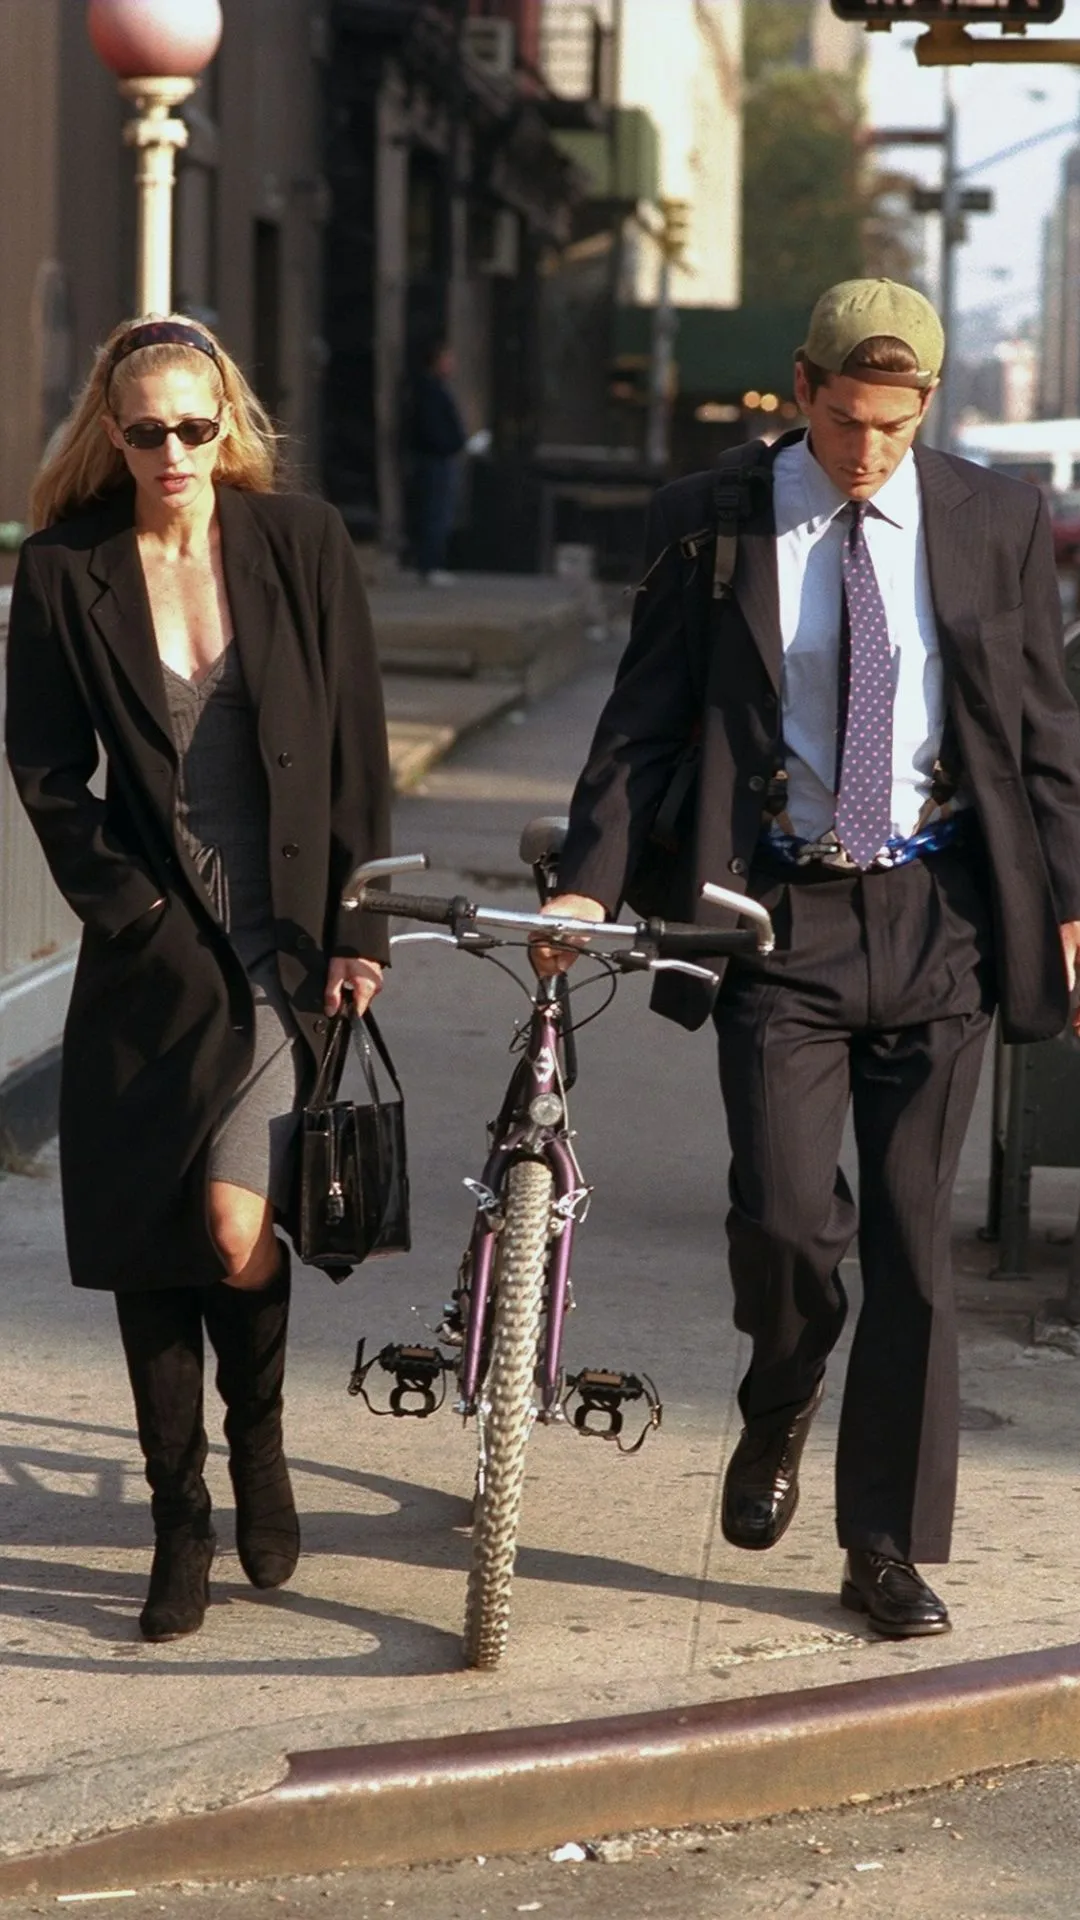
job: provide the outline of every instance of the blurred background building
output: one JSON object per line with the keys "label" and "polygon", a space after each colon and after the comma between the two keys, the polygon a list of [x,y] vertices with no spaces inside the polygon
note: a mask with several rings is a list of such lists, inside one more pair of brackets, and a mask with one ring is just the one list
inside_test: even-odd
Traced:
{"label": "blurred background building", "polygon": [[[456,392],[470,430],[488,428],[491,446],[467,465],[451,556],[457,566],[529,570],[548,566],[557,543],[588,542],[612,574],[632,568],[643,502],[662,474],[709,463],[724,445],[792,419],[791,358],[818,290],[847,272],[913,270],[901,219],[865,142],[864,35],[835,19],[827,0],[431,0],[226,0],[222,50],[184,111],[190,131],[176,191],[175,304],[217,327],[290,439],[301,482],[325,490],[376,564],[409,561],[409,389],[433,343],[444,337],[456,350]],[[4,0],[0,10],[0,193],[3,197],[4,273],[0,281],[0,544],[14,545],[33,469],[101,340],[133,303],[134,195],[119,95],[88,45],[82,0]]]}
{"label": "blurred background building", "polygon": [[1038,389],[1038,413],[1045,418],[1080,416],[1080,216],[1080,145],[1067,154],[1062,167],[1060,193],[1045,224],[1040,332],[1040,365]]}

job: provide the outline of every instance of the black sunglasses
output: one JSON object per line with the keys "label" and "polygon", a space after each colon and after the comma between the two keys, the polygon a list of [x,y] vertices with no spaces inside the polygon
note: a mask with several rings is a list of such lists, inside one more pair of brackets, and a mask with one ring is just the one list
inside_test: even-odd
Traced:
{"label": "black sunglasses", "polygon": [[208,444],[219,435],[221,419],[186,418],[171,426],[159,421],[141,421],[120,430],[125,443],[134,450],[147,451],[160,449],[170,435],[175,434],[183,446],[190,449]]}

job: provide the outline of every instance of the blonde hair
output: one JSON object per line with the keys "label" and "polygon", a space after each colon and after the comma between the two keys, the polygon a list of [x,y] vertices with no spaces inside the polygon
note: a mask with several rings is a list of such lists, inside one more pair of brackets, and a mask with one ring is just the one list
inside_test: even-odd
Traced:
{"label": "blonde hair", "polygon": [[214,357],[194,346],[176,342],[153,344],[137,349],[113,365],[115,351],[126,335],[145,321],[126,321],[114,330],[97,353],[92,371],[67,420],[54,434],[35,479],[29,503],[33,528],[44,528],[113,493],[130,481],[126,461],[102,428],[102,416],[113,409],[124,388],[140,378],[175,367],[209,378],[232,413],[228,435],[220,440],[214,479],[257,493],[275,492],[280,480],[280,439],[269,417],[241,371],[208,328],[182,314],[169,319],[206,337]]}

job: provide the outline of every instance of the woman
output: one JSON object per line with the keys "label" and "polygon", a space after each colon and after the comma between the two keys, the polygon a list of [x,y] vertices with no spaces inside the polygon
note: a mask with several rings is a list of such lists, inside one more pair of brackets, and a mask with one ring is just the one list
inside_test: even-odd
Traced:
{"label": "woman", "polygon": [[[276,492],[276,437],[241,373],[206,328],[186,319],[125,324],[111,337],[34,489],[35,532],[22,551],[10,616],[6,737],[12,773],[57,883],[84,926],[63,1047],[60,1134],[62,1190],[73,1283],[114,1292],[146,1466],[156,1543],[141,1633],[154,1642],[196,1630],[204,1620],[215,1540],[204,1476],[203,1327],[217,1356],[241,1564],[256,1587],[280,1585],[296,1567],[300,1536],[282,1445],[282,1389],[289,1290],[289,1253],[273,1227],[287,1205],[295,1120],[346,987],[361,1012],[381,985],[384,927],[339,910],[341,885],[356,862],[387,853],[390,792],[381,692],[366,601],[354,553],[338,513],[316,499]],[[107,767],[103,798],[91,786],[101,744]]]}

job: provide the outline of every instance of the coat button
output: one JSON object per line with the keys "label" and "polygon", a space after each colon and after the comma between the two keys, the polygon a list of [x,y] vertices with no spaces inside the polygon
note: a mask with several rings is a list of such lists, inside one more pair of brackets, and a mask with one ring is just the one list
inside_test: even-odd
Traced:
{"label": "coat button", "polygon": [[763,791],[766,783],[763,777],[759,775],[754,775],[749,778],[748,785],[751,792],[759,793]]}
{"label": "coat button", "polygon": [[293,764],[293,756],[287,751],[283,751],[278,756],[278,765],[283,768],[290,768]]}
{"label": "coat button", "polygon": [[325,1017],[319,1016],[314,1021],[313,1026],[315,1033],[320,1034],[325,1033],[327,1026],[327,1021]]}
{"label": "coat button", "polygon": [[312,949],[315,943],[311,935],[304,933],[300,933],[297,937],[296,946],[299,951],[306,951]]}
{"label": "coat button", "polygon": [[740,876],[745,875],[747,871],[747,866],[745,861],[741,858],[737,856],[729,861],[728,866],[729,870],[733,875]]}
{"label": "coat button", "polygon": [[285,843],[282,848],[282,856],[286,859],[291,859],[297,857],[299,853],[299,847],[294,843]]}

